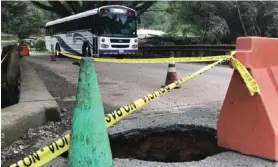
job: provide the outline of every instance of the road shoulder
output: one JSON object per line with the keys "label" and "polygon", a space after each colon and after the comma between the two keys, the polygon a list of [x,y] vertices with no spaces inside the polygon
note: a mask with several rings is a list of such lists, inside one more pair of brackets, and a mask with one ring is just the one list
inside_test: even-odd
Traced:
{"label": "road shoulder", "polygon": [[1,118],[2,116],[1,127],[1,146],[4,147],[10,144],[15,141],[22,136],[31,128],[35,128],[40,126],[44,124],[48,121],[61,121],[60,113],[60,109],[58,105],[46,88],[44,84],[39,77],[36,72],[31,65],[27,63],[24,58],[20,60],[21,82],[20,86],[21,88],[19,100],[19,103],[9,107],[2,109]]}

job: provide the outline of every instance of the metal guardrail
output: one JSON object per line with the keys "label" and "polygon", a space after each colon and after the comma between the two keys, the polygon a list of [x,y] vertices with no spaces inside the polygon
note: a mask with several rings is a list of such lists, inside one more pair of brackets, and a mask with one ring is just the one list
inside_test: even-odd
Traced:
{"label": "metal guardrail", "polygon": [[159,46],[139,46],[139,49],[157,50],[159,49],[166,50],[173,49],[186,50],[190,49],[191,50],[193,49],[204,50],[208,49],[229,50],[235,49],[235,45],[163,45]]}
{"label": "metal guardrail", "polygon": [[159,56],[164,57],[169,57],[169,56],[171,52],[173,53],[175,57],[181,57],[200,56],[204,56],[202,55],[209,56],[214,55],[225,54],[230,51],[235,50],[235,45],[162,45],[160,46],[139,46],[138,50],[140,54],[144,57],[155,57]]}

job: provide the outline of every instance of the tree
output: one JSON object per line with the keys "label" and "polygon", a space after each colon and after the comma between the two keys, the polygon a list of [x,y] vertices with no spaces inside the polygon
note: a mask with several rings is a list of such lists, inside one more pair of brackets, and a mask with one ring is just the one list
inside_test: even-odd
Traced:
{"label": "tree", "polygon": [[[226,20],[220,15],[217,14],[218,10],[217,6],[213,2],[196,1],[194,2],[179,2],[175,3],[170,7],[169,11],[174,12],[175,18],[178,19],[177,23],[181,29],[182,32],[185,33],[189,31],[193,31],[192,36],[196,36],[200,39],[200,43],[216,43],[230,32],[230,30]],[[226,7],[226,12],[229,12]],[[188,26],[182,26],[186,24]]]}
{"label": "tree", "polygon": [[2,30],[5,32],[15,34],[21,39],[29,37],[32,33],[36,33],[38,32],[40,27],[43,23],[42,22],[43,14],[40,10],[36,9],[33,5],[28,2],[18,1],[3,1],[1,6]]}
{"label": "tree", "polygon": [[235,39],[240,36],[260,36],[277,37],[278,29],[278,2],[270,1],[231,1],[227,2],[215,1],[196,1],[192,2],[186,1],[188,2],[172,2],[169,8],[169,12],[172,16],[172,26],[169,31],[180,31],[185,32],[192,31],[192,32],[202,38],[201,43],[230,43],[235,42]]}
{"label": "tree", "polygon": [[31,1],[32,3],[42,9],[55,13],[61,17],[65,17],[70,15],[79,13],[87,10],[96,8],[101,6],[110,5],[125,5],[132,8],[136,10],[138,15],[139,16],[155,3],[155,1],[129,1],[131,2],[125,1],[46,1],[42,2],[36,1]]}
{"label": "tree", "polygon": [[171,14],[167,13],[167,9],[169,5],[169,2],[158,2],[153,5],[146,11],[140,16],[141,22],[140,28],[153,29],[161,30],[165,32],[171,23]]}

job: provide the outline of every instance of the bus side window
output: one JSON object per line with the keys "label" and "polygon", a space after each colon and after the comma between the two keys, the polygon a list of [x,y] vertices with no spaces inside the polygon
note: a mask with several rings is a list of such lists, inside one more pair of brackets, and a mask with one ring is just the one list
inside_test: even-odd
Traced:
{"label": "bus side window", "polygon": [[64,25],[64,29],[65,33],[67,32],[69,28],[68,29],[69,25],[69,22],[67,20]]}
{"label": "bus side window", "polygon": [[46,27],[45,30],[45,36],[48,36],[48,27]]}
{"label": "bus side window", "polygon": [[56,24],[55,27],[55,33],[58,34],[60,33],[60,24]]}
{"label": "bus side window", "polygon": [[62,22],[64,23],[61,23],[61,34],[64,34],[65,32],[65,26],[66,22]]}
{"label": "bus side window", "polygon": [[53,26],[50,26],[50,35],[53,35]]}
{"label": "bus side window", "polygon": [[55,33],[54,25],[52,25],[51,32],[52,35],[56,34]]}
{"label": "bus side window", "polygon": [[47,27],[46,35],[47,34],[49,37],[50,33],[50,27]]}
{"label": "bus side window", "polygon": [[72,20],[70,20],[69,22],[68,20],[67,31],[72,31]]}
{"label": "bus side window", "polygon": [[75,20],[74,21],[74,28],[75,26],[74,30],[78,30],[82,29],[82,24],[81,19],[77,19]]}
{"label": "bus side window", "polygon": [[59,33],[61,34],[62,33],[63,23],[60,23],[59,26]]}
{"label": "bus side window", "polygon": [[97,15],[93,15],[91,18],[91,22],[90,26],[92,29],[92,34],[97,35],[98,33],[98,24],[96,24],[97,20],[96,19]]}
{"label": "bus side window", "polygon": [[65,35],[67,31],[67,29],[68,21],[67,23],[67,21],[63,23],[63,29]]}
{"label": "bus side window", "polygon": [[79,30],[79,26],[78,22],[79,24],[78,20],[80,19],[77,19],[73,20],[74,25],[73,23],[73,30],[76,30],[74,31]]}
{"label": "bus side window", "polygon": [[87,16],[86,18],[85,16],[85,27],[86,29],[90,29],[92,26],[91,27],[92,21],[92,17],[91,16]]}
{"label": "bus side window", "polygon": [[85,25],[87,25],[86,21],[86,17],[82,17],[84,18],[78,19],[79,21],[78,26],[80,27],[77,29],[82,30],[83,30],[87,28],[87,26]]}
{"label": "bus side window", "polygon": [[93,25],[97,27],[97,30],[98,34],[103,34],[104,32],[104,23],[100,20],[99,16],[96,15],[95,20],[95,24]]}
{"label": "bus side window", "polygon": [[56,34],[57,28],[57,24],[56,24],[54,25],[53,26],[53,30],[52,28],[53,34]]}
{"label": "bus side window", "polygon": [[68,31],[72,31],[76,30],[75,27],[75,20],[71,20],[70,23],[69,28],[70,30]]}

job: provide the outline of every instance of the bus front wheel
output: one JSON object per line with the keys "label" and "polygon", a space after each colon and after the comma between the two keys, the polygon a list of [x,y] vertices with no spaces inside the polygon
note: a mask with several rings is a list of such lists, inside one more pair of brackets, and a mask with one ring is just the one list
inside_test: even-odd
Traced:
{"label": "bus front wheel", "polygon": [[91,53],[89,44],[88,43],[84,43],[84,44],[82,48],[82,56],[85,57],[91,57]]}

